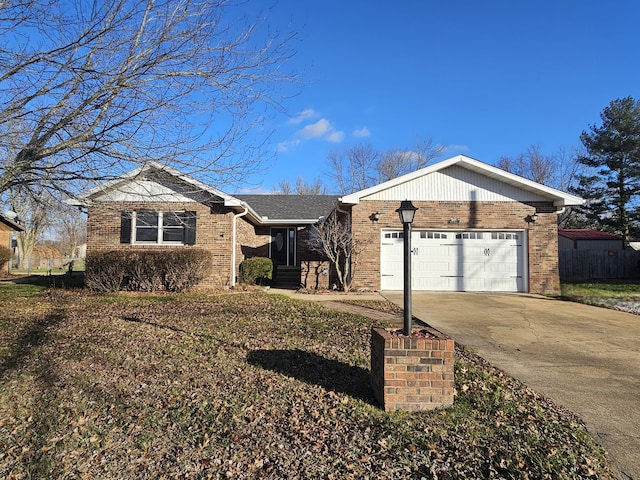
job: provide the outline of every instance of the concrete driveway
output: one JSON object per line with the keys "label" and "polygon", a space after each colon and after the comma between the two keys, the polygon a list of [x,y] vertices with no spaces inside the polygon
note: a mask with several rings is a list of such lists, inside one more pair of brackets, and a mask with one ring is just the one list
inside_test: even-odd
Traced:
{"label": "concrete driveway", "polygon": [[[640,316],[532,295],[520,294],[413,292],[413,315],[446,334],[538,392],[579,415],[585,422],[590,432],[608,452],[611,460],[621,473],[621,478],[640,480]],[[383,292],[383,296],[402,307],[403,292]]]}

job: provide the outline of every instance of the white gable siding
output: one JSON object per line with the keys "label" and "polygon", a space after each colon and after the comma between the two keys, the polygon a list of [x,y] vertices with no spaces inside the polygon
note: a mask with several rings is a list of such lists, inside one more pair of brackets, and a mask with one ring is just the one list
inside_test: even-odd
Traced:
{"label": "white gable siding", "polygon": [[122,185],[114,187],[110,190],[95,196],[95,200],[100,201],[135,202],[193,202],[194,200],[172,189],[153,181],[141,180],[136,180]]}
{"label": "white gable siding", "polygon": [[437,171],[381,191],[362,198],[364,200],[401,201],[407,199],[418,201],[549,201],[545,197],[458,166],[452,166],[441,171]]}

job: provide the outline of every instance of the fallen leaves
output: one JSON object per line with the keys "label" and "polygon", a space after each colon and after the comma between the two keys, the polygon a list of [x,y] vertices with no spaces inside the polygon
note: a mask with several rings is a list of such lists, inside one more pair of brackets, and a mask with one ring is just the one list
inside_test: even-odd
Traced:
{"label": "fallen leaves", "polygon": [[383,412],[376,406],[368,386],[370,319],[334,312],[314,303],[296,302],[282,297],[252,293],[236,295],[66,295],[31,297],[29,307],[0,302],[0,319],[11,326],[0,333],[6,349],[0,350],[0,478],[371,478],[450,478],[507,477],[516,472],[525,478],[610,476],[606,462],[577,419],[462,349],[458,352],[456,405],[451,410],[413,414]]}

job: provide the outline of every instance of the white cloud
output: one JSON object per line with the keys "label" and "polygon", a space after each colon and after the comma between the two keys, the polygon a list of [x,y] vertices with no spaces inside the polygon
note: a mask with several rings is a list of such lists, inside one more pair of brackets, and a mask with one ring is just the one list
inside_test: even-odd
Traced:
{"label": "white cloud", "polygon": [[296,140],[281,142],[277,144],[277,151],[280,152],[285,152],[298,145],[301,143],[300,140],[296,139]]}
{"label": "white cloud", "polygon": [[240,189],[238,193],[241,194],[260,195],[273,193],[273,189],[268,189],[264,187],[254,187],[250,188],[244,188]]}
{"label": "white cloud", "polygon": [[322,118],[315,123],[307,125],[298,132],[298,136],[304,139],[320,138],[334,131],[334,128],[328,120],[324,118]]}
{"label": "white cloud", "polygon": [[328,141],[332,143],[339,143],[343,140],[345,135],[344,132],[340,131],[333,131],[326,137],[327,141]]}
{"label": "white cloud", "polygon": [[305,121],[310,119],[315,118],[319,115],[315,110],[311,109],[305,109],[297,114],[294,118],[289,119],[288,124],[299,124]]}
{"label": "white cloud", "polygon": [[370,137],[371,133],[368,128],[364,127],[363,128],[357,129],[353,131],[352,135],[356,137]]}
{"label": "white cloud", "polygon": [[445,149],[446,152],[457,151],[468,151],[469,149],[469,147],[465,145],[447,145]]}

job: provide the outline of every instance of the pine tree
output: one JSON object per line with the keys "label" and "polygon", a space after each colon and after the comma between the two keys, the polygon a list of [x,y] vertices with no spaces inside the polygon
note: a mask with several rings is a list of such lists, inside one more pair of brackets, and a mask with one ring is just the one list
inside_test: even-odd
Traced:
{"label": "pine tree", "polygon": [[580,156],[578,161],[587,167],[589,174],[581,175],[579,185],[574,191],[587,201],[582,211],[586,225],[623,235],[626,241],[637,235],[640,217],[638,210],[638,202],[640,198],[640,103],[631,96],[611,101],[601,114],[601,126],[591,125],[588,131],[583,131],[580,138],[587,151],[586,155]]}

